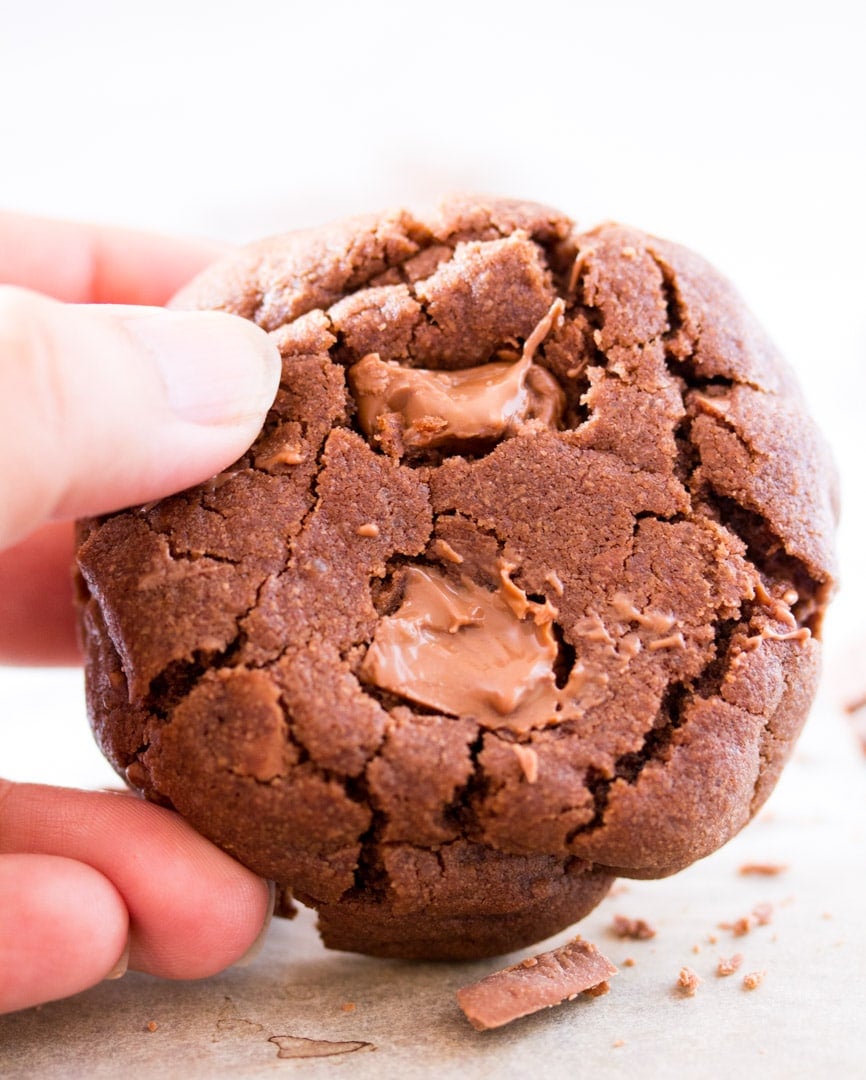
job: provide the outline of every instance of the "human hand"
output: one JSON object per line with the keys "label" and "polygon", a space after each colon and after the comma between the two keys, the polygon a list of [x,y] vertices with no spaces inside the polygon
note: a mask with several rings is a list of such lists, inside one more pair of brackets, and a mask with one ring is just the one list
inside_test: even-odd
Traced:
{"label": "human hand", "polygon": [[[169,312],[147,305],[162,305],[180,285],[220,253],[212,248],[131,233],[0,214],[0,662],[63,663],[77,661],[71,579],[72,519],[161,497],[208,478],[241,455],[256,435],[278,386],[279,353],[254,324],[217,312]],[[0,781],[0,1013],[73,994],[129,967],[168,978],[200,978],[221,970],[249,952],[269,917],[274,897],[267,884],[197,834],[175,814],[126,794],[82,791]]]}

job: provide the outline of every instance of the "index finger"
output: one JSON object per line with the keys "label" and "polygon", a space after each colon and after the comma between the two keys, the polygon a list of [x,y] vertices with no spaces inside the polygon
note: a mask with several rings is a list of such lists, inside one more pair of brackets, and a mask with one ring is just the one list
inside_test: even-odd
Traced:
{"label": "index finger", "polygon": [[193,239],[176,239],[122,228],[53,220],[0,211],[0,283],[20,285],[67,302],[164,305],[176,291],[202,269],[225,252],[224,245]]}

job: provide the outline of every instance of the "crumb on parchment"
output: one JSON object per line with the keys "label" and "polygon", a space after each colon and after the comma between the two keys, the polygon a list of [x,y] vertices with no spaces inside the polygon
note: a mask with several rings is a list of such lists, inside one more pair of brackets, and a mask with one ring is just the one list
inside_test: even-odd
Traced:
{"label": "crumb on parchment", "polygon": [[728,976],[736,972],[742,964],[744,958],[742,953],[735,953],[731,957],[725,958],[720,956],[717,967],[717,974],[721,977]]}
{"label": "crumb on parchment", "polygon": [[763,902],[756,905],[753,909],[752,913],[757,925],[767,925],[772,921],[773,913],[773,905],[768,902]]}
{"label": "crumb on parchment", "polygon": [[683,966],[679,973],[677,981],[677,987],[683,996],[691,997],[695,995],[702,980],[693,969],[687,966]]}
{"label": "crumb on parchment", "polygon": [[718,925],[720,929],[728,930],[732,932],[734,936],[743,936],[747,934],[756,926],[764,926],[772,923],[773,913],[773,905],[767,901],[755,905],[750,914],[741,917],[731,922],[720,922]]}
{"label": "crumb on parchment", "polygon": [[616,913],[613,918],[611,930],[617,937],[635,940],[648,940],[656,936],[657,931],[649,922],[640,918],[630,918]]}

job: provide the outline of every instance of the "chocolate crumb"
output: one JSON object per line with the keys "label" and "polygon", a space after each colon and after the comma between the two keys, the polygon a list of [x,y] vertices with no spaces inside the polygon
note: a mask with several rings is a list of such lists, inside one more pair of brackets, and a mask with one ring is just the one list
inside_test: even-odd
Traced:
{"label": "chocolate crumb", "polygon": [[858,697],[842,704],[843,711],[848,715],[854,737],[860,745],[861,750],[866,754],[866,693],[861,693]]}
{"label": "chocolate crumb", "polygon": [[616,936],[633,940],[647,940],[656,936],[657,930],[643,918],[631,919],[625,916],[616,914],[614,917],[611,929]]}
{"label": "chocolate crumb", "polygon": [[747,990],[753,990],[760,986],[765,976],[766,972],[762,971],[754,971],[743,976],[743,987]]}
{"label": "chocolate crumb", "polygon": [[[592,944],[578,937],[563,946],[524,960],[488,976],[457,991],[458,1003],[472,1026],[480,1031],[499,1027],[519,1018],[572,999],[581,993],[593,991],[597,994],[608,992],[598,988],[617,972],[617,968]],[[526,960],[535,960],[529,966]]]}
{"label": "chocolate crumb", "polygon": [[684,965],[680,970],[677,982],[677,986],[683,996],[694,996],[702,980],[693,969]]}
{"label": "chocolate crumb", "polygon": [[757,925],[767,925],[772,921],[773,911],[773,905],[767,902],[763,902],[754,907],[752,913]]}
{"label": "chocolate crumb", "polygon": [[464,562],[464,557],[456,551],[448,542],[441,538],[437,538],[430,546],[430,553],[436,558],[455,564],[460,564]]}
{"label": "chocolate crumb", "polygon": [[858,697],[845,703],[844,707],[846,712],[851,715],[865,708],[866,708],[866,692]]}
{"label": "chocolate crumb", "polygon": [[717,975],[721,977],[729,976],[736,972],[742,964],[744,958],[742,953],[737,953],[728,958],[719,958],[717,969]]}
{"label": "chocolate crumb", "polygon": [[752,918],[749,916],[744,916],[732,922],[723,922],[718,924],[720,929],[729,930],[736,936],[743,936],[749,933],[752,928]]}
{"label": "chocolate crumb", "polygon": [[524,746],[514,742],[511,746],[526,781],[530,784],[534,784],[538,778],[538,756],[536,751],[530,747]]}

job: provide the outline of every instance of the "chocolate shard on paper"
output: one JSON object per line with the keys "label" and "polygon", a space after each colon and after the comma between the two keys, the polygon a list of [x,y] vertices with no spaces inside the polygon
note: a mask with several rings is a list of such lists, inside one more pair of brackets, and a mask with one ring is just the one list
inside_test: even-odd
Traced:
{"label": "chocolate shard on paper", "polygon": [[619,971],[592,943],[579,937],[551,951],[530,957],[458,990],[457,1000],[468,1020],[478,1030],[497,1028],[519,1018],[562,1003],[605,982]]}

